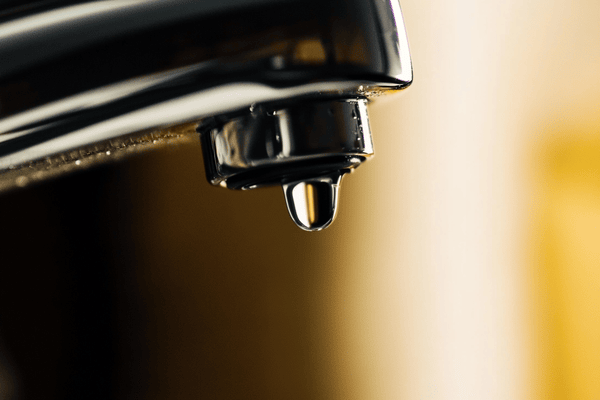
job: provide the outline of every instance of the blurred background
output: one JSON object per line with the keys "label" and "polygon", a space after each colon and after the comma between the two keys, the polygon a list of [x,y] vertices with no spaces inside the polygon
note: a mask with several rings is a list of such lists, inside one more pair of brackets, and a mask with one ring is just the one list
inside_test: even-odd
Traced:
{"label": "blurred background", "polygon": [[148,399],[600,399],[600,2],[593,0],[547,1],[401,0],[416,74],[414,84],[402,94],[381,98],[370,107],[376,157],[343,181],[337,221],[323,233],[303,233],[289,220],[280,188],[237,193],[210,186],[205,180],[199,144],[175,146],[0,195],[2,265],[0,279],[0,399],[130,398]]}

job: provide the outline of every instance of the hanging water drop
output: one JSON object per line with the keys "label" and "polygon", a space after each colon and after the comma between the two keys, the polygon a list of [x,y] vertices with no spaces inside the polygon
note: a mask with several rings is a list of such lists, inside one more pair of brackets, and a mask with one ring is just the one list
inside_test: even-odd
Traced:
{"label": "hanging water drop", "polygon": [[291,217],[298,227],[307,231],[319,231],[329,226],[334,219],[336,215],[339,186],[343,173],[338,171],[329,175],[283,184],[284,193],[288,210]]}

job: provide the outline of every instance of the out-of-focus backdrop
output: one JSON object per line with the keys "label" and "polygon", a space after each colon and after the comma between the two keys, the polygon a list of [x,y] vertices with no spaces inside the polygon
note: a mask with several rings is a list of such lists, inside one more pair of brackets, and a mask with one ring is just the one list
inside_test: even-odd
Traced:
{"label": "out-of-focus backdrop", "polygon": [[344,180],[337,221],[323,233],[302,233],[288,218],[280,188],[235,193],[206,184],[199,146],[172,147],[0,196],[0,398],[276,399],[600,399],[600,33],[600,1],[506,0],[497,3],[468,0],[401,0],[414,63],[415,83],[402,94],[381,99],[370,107],[377,156]]}

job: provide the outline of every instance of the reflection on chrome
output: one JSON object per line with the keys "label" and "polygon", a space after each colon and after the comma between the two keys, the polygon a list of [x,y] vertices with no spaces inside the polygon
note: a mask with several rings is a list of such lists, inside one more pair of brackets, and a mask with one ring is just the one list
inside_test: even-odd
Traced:
{"label": "reflection on chrome", "polygon": [[124,82],[120,82],[52,102],[4,119],[0,120],[0,141],[6,140],[10,133],[23,130],[34,121],[37,125],[42,121],[46,121],[70,113],[101,106],[139,94],[146,90],[161,84],[165,84],[178,78],[184,77],[186,73],[197,71],[206,66],[206,62],[200,65],[189,66],[175,70],[132,79]]}

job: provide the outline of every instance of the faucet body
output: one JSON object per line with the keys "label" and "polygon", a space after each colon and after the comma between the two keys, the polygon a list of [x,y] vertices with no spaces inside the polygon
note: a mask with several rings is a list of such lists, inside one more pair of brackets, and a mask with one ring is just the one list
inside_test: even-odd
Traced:
{"label": "faucet body", "polygon": [[246,189],[271,184],[297,188],[297,182],[320,182],[320,176],[342,175],[373,154],[365,103],[371,98],[407,87],[412,81],[412,68],[398,0],[224,0],[186,1],[182,0],[110,1],[60,1],[10,2],[0,7],[0,180],[6,188],[43,178],[57,168],[76,169],[83,161],[111,159],[130,146],[144,144],[149,133],[160,136],[172,127],[191,122],[196,129],[188,130],[193,137],[201,137],[209,182],[231,188]]}

